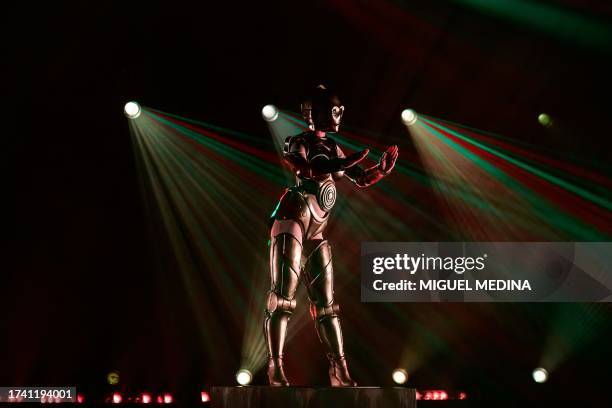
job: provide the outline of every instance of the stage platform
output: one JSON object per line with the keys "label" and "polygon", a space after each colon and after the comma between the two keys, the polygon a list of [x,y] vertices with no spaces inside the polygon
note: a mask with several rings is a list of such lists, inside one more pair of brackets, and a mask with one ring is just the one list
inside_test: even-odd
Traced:
{"label": "stage platform", "polygon": [[239,386],[237,387],[212,387],[212,408],[279,408],[283,407],[300,408],[345,408],[352,407],[375,408],[416,408],[416,394],[415,389],[399,387],[382,388],[378,387],[323,388],[301,387]]}

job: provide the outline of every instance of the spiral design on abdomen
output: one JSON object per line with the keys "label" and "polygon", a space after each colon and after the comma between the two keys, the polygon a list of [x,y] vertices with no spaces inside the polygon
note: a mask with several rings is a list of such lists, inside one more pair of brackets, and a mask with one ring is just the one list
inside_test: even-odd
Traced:
{"label": "spiral design on abdomen", "polygon": [[334,205],[336,200],[336,189],[335,184],[332,180],[328,180],[320,186],[317,197],[317,201],[321,209],[325,211],[329,211]]}

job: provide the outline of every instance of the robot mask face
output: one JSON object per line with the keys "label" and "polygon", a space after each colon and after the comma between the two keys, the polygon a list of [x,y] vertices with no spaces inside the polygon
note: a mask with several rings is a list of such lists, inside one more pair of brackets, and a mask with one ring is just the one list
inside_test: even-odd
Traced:
{"label": "robot mask face", "polygon": [[338,98],[329,92],[321,84],[315,91],[313,98],[305,102],[301,106],[303,116],[311,131],[338,132],[340,125],[342,116],[344,112],[344,106],[341,105]]}
{"label": "robot mask face", "polygon": [[340,105],[341,106],[338,106],[337,105],[332,107],[331,111],[332,123],[333,132],[338,132],[343,114],[344,112],[344,106]]}
{"label": "robot mask face", "polygon": [[302,113],[304,118],[309,127],[312,131],[316,130],[328,132],[337,132],[339,129],[344,111],[344,106],[340,105],[341,106],[336,105],[329,108],[324,111],[310,108],[312,107],[305,108],[303,104]]}

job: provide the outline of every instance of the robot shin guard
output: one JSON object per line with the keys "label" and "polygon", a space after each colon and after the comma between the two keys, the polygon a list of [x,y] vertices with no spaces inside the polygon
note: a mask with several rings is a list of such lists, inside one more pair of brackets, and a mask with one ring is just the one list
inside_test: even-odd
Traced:
{"label": "robot shin guard", "polygon": [[315,305],[311,305],[311,314],[314,310],[315,327],[320,340],[324,347],[329,358],[340,358],[344,357],[343,338],[338,313],[339,309],[338,305],[332,304],[331,306],[325,307],[318,307]]}
{"label": "robot shin guard", "polygon": [[314,310],[315,324],[319,338],[327,350],[327,354],[330,364],[329,372],[330,382],[333,387],[345,387],[356,386],[357,384],[350,376],[344,353],[342,332],[338,315],[338,306],[334,304],[330,306],[324,307],[316,307],[316,305],[311,305],[311,310]]}
{"label": "robot shin guard", "polygon": [[343,339],[339,316],[339,306],[334,302],[333,293],[333,271],[331,253],[331,247],[326,241],[322,241],[316,247],[310,256],[304,277],[307,281],[308,291],[311,303],[311,314],[315,322],[315,327],[319,337],[326,350],[330,365],[329,374],[331,386],[356,386],[355,382],[351,379],[344,355]]}
{"label": "robot shin guard", "polygon": [[334,303],[333,292],[333,270],[331,252],[331,247],[327,241],[324,240],[319,242],[309,255],[303,278],[306,284],[311,304],[311,314],[315,322],[315,326],[320,339],[325,347],[328,354],[338,358],[344,355],[343,349],[342,336],[338,314],[339,312],[339,306]]}
{"label": "robot shin guard", "polygon": [[283,352],[288,322],[296,306],[295,294],[299,281],[300,265],[302,248],[300,242],[290,234],[283,233],[272,238],[270,248],[271,289],[268,296],[264,322],[264,333],[268,348],[269,359],[268,372],[269,384],[275,386],[285,386],[289,385],[284,372],[283,363]]}
{"label": "robot shin guard", "polygon": [[268,347],[268,353],[270,358],[282,358],[288,322],[292,314],[295,309],[296,303],[295,299],[290,300],[282,297],[271,291],[268,296],[267,308],[266,308],[264,324],[264,332]]}
{"label": "robot shin guard", "polygon": [[299,281],[301,254],[302,250],[300,242],[292,235],[284,233],[272,238],[270,248],[271,289],[267,300],[264,330],[270,357],[282,357],[288,320],[296,306],[295,295]]}
{"label": "robot shin guard", "polygon": [[285,341],[288,322],[296,304],[295,299],[291,300],[284,298],[273,292],[269,293],[264,324],[264,332],[268,347],[269,360],[268,365],[268,378],[270,386],[288,386],[289,383],[284,372],[283,355],[283,350]]}

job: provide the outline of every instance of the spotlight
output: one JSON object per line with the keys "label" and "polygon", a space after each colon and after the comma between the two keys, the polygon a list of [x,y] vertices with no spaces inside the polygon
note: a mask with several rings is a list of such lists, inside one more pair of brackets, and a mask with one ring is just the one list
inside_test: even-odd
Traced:
{"label": "spotlight", "polygon": [[202,391],[201,394],[201,400],[203,403],[211,401],[210,400],[210,396],[208,392],[204,391]]}
{"label": "spotlight", "polygon": [[119,383],[120,379],[120,375],[118,371],[112,371],[107,374],[107,382],[111,385],[115,385]]}
{"label": "spotlight", "polygon": [[397,384],[405,384],[408,378],[408,374],[406,370],[400,368],[393,370],[392,377],[393,381]]}
{"label": "spotlight", "polygon": [[84,403],[85,399],[83,394],[77,394],[77,402],[80,403]]}
{"label": "spotlight", "polygon": [[152,397],[151,395],[147,393],[143,393],[141,397],[141,400],[143,404],[147,404],[152,402]]}
{"label": "spotlight", "polygon": [[545,127],[549,127],[552,125],[553,121],[550,115],[549,115],[545,113],[542,113],[538,115],[538,121],[541,125]]}
{"label": "spotlight", "polygon": [[166,404],[171,404],[173,402],[173,398],[171,394],[167,393],[165,393],[163,397],[163,402]]}
{"label": "spotlight", "polygon": [[252,379],[252,374],[249,370],[245,369],[240,369],[236,374],[236,381],[241,385],[247,385],[251,383]]}
{"label": "spotlight", "polygon": [[547,381],[548,377],[548,373],[546,369],[539,367],[534,370],[532,374],[533,380],[537,383],[543,383]]}
{"label": "spotlight", "polygon": [[262,110],[262,116],[264,120],[268,122],[272,122],[276,120],[279,116],[279,112],[276,106],[269,104],[270,105],[265,105]]}
{"label": "spotlight", "polygon": [[112,394],[112,402],[116,404],[118,404],[122,402],[122,397],[120,393],[116,392]]}
{"label": "spotlight", "polygon": [[135,119],[139,117],[141,113],[141,108],[140,106],[137,102],[131,101],[125,104],[124,108],[124,112],[127,117],[131,119]]}
{"label": "spotlight", "polygon": [[414,125],[417,121],[418,117],[415,111],[411,109],[406,109],[402,111],[401,115],[401,119],[404,124],[408,126]]}

